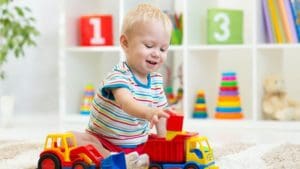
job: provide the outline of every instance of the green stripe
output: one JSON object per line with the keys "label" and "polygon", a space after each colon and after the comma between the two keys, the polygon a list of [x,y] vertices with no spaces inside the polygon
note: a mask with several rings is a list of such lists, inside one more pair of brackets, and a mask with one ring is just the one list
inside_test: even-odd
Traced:
{"label": "green stripe", "polygon": [[229,82],[223,82],[225,81],[221,82],[221,86],[231,87],[236,86],[239,84],[235,81]]}

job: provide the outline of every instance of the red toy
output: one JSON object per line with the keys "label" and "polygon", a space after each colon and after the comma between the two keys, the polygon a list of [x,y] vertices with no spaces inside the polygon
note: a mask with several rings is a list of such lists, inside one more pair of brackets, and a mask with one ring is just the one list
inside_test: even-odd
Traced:
{"label": "red toy", "polygon": [[208,142],[207,138],[203,136],[200,136],[196,133],[182,132],[183,116],[171,111],[167,111],[171,115],[168,119],[167,126],[168,133],[166,138],[160,138],[154,135],[150,135],[149,140],[145,144],[143,153],[147,153],[149,155],[151,163],[149,169],[166,169],[170,168],[183,169],[218,169],[214,162],[213,151]]}
{"label": "red toy", "polygon": [[96,15],[92,16],[82,16],[80,19],[79,25],[80,35],[80,45],[83,46],[96,46],[113,45],[113,33],[112,16],[110,15]]}
{"label": "red toy", "polygon": [[166,129],[167,127],[167,131],[180,131],[178,132],[182,131],[183,123],[183,115],[177,113],[171,110],[165,110],[165,112],[166,112],[171,116],[168,119]]}

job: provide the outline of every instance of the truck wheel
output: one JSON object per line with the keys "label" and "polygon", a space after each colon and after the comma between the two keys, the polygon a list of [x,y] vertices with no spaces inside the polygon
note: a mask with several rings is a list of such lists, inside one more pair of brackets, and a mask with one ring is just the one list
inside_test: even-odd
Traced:
{"label": "truck wheel", "polygon": [[199,167],[197,165],[193,164],[189,164],[185,166],[184,169],[199,169]]}
{"label": "truck wheel", "polygon": [[40,158],[38,162],[38,169],[61,169],[60,162],[60,161],[56,155],[52,154],[46,154],[41,157]]}
{"label": "truck wheel", "polygon": [[88,169],[89,167],[90,166],[86,163],[82,161],[78,161],[74,163],[72,167],[72,169]]}
{"label": "truck wheel", "polygon": [[161,166],[161,165],[155,163],[151,163],[153,164],[150,164],[149,169],[163,169]]}

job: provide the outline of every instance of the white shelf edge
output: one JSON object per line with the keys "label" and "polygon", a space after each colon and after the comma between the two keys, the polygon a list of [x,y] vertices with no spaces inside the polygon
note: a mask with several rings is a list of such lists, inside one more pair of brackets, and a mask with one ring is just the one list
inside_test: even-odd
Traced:
{"label": "white shelf edge", "polygon": [[94,46],[90,47],[70,47],[66,48],[66,51],[71,52],[120,52],[121,48],[118,46],[99,46],[95,47]]}
{"label": "white shelf edge", "polygon": [[[97,46],[85,47],[79,46],[77,47],[70,47],[66,48],[66,51],[71,52],[119,52],[121,51],[121,47],[119,46]],[[176,45],[172,45],[169,47],[169,51],[178,51],[183,50],[183,46],[182,45],[178,46]]]}
{"label": "white shelf edge", "polygon": [[224,50],[241,49],[245,49],[249,50],[253,48],[253,46],[252,45],[238,44],[236,45],[188,45],[187,48],[189,50]]}
{"label": "white shelf edge", "polygon": [[208,128],[233,129],[231,128],[240,129],[258,129],[285,130],[289,130],[289,131],[293,130],[300,131],[300,122],[298,121],[281,121],[251,120],[227,120],[207,119],[192,119],[190,118],[185,120],[184,125],[185,130],[190,131],[201,128]]}
{"label": "white shelf edge", "polygon": [[291,49],[296,48],[294,49],[298,48],[298,49],[300,48],[300,44],[257,44],[257,48],[260,49]]}

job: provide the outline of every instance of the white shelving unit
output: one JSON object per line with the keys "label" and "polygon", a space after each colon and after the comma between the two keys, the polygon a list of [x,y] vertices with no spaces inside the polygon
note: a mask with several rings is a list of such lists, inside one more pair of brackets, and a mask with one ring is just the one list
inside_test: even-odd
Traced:
{"label": "white shelving unit", "polygon": [[[155,0],[112,0],[108,1],[102,0],[84,2],[80,0],[64,0],[61,12],[60,39],[60,57],[59,61],[60,83],[60,113],[62,121],[81,122],[86,122],[88,118],[79,115],[79,107],[84,86],[88,83],[97,84],[103,79],[106,74],[119,60],[122,53],[120,49],[118,39],[123,17],[128,10],[140,2],[148,2],[159,6],[161,9],[171,11],[182,11],[184,18],[184,29],[183,44],[179,46],[171,46],[169,51],[168,64],[175,64],[174,69],[182,62],[183,64],[184,86],[184,112],[186,123],[186,128],[192,128],[200,123],[209,125],[232,126],[242,126],[242,124],[250,123],[254,127],[258,124],[265,127],[269,126],[280,125],[287,126],[291,128],[299,126],[299,122],[267,122],[262,120],[261,115],[262,80],[266,74],[273,73],[282,73],[286,78],[288,92],[291,97],[300,100],[300,91],[299,87],[300,81],[300,67],[292,63],[300,63],[300,57],[296,54],[300,52],[300,45],[296,44],[266,44],[264,37],[264,31],[261,10],[260,0],[213,0],[209,1],[203,0],[165,0],[161,1]],[[208,119],[201,120],[197,119],[192,119],[192,114],[197,90],[203,89],[205,92],[209,116],[213,117],[222,72],[228,70],[237,72],[237,77],[242,104],[242,107],[245,119],[238,121],[228,121]],[[244,43],[235,45],[207,45],[206,40],[207,31],[206,28],[206,10],[213,7],[239,9],[243,11],[244,15],[244,32],[243,30]],[[113,15],[114,38],[114,46],[96,47],[81,47],[78,45],[77,20],[81,15],[96,14],[109,14]]]}

